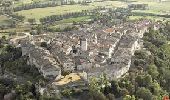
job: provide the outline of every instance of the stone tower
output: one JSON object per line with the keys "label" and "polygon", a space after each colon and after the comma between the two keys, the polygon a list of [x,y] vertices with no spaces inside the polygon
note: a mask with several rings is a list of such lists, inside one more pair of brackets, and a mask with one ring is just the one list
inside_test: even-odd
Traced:
{"label": "stone tower", "polygon": [[86,51],[87,49],[87,39],[85,38],[80,38],[80,47],[82,51]]}

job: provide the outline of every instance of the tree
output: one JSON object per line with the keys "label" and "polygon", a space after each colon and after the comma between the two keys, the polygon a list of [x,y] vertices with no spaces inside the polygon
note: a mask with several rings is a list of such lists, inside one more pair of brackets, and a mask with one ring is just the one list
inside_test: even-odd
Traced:
{"label": "tree", "polygon": [[146,52],[141,50],[137,50],[136,52],[135,50],[134,56],[135,54],[135,58],[142,59],[147,59],[148,56]]}
{"label": "tree", "polygon": [[7,90],[5,85],[1,84],[0,85],[0,99],[3,100],[3,98]]}
{"label": "tree", "polygon": [[114,80],[113,81],[112,79],[111,84],[110,92],[114,94],[116,98],[119,97],[120,97],[120,88],[118,82]]}
{"label": "tree", "polygon": [[134,95],[130,96],[131,95],[127,95],[122,99],[125,100],[136,100]]}
{"label": "tree", "polygon": [[47,43],[45,42],[41,42],[41,47],[43,47],[47,48]]}
{"label": "tree", "polygon": [[5,47],[5,51],[9,52],[13,52],[14,51],[14,47],[10,45],[8,45]]}
{"label": "tree", "polygon": [[35,18],[31,19],[28,19],[28,22],[31,24],[35,24],[36,22]]}
{"label": "tree", "polygon": [[67,97],[70,97],[72,93],[72,90],[70,89],[66,89],[66,88],[61,92],[62,94],[63,95]]}
{"label": "tree", "polygon": [[95,91],[94,92],[90,92],[90,100],[107,100],[106,96],[101,92]]}
{"label": "tree", "polygon": [[150,75],[151,75],[153,79],[156,79],[158,77],[159,73],[156,66],[153,64],[148,66],[148,70],[147,70]]}
{"label": "tree", "polygon": [[71,2],[70,0],[70,5],[74,5],[75,3],[75,1],[73,0]]}
{"label": "tree", "polygon": [[121,96],[125,96],[129,94],[129,91],[125,88],[121,89],[120,92]]}
{"label": "tree", "polygon": [[151,86],[149,87],[151,92],[153,93],[153,95],[159,96],[161,93],[161,88],[158,82],[154,81],[156,82],[153,82]]}
{"label": "tree", "polygon": [[139,75],[136,77],[136,81],[140,87],[147,87],[151,85],[152,83],[152,79],[151,75],[147,74],[145,75]]}
{"label": "tree", "polygon": [[2,40],[0,38],[0,48],[4,47],[3,46]]}
{"label": "tree", "polygon": [[107,96],[108,100],[115,100],[115,98],[114,94],[109,93]]}
{"label": "tree", "polygon": [[89,91],[92,92],[96,91],[100,92],[100,88],[98,82],[97,84],[97,79],[95,78],[91,78],[89,85]]}
{"label": "tree", "polygon": [[2,38],[5,42],[6,39],[6,36],[2,36]]}
{"label": "tree", "polygon": [[142,98],[144,100],[152,100],[152,94],[149,89],[142,87],[143,88],[139,88],[136,93],[136,94],[138,98]]}

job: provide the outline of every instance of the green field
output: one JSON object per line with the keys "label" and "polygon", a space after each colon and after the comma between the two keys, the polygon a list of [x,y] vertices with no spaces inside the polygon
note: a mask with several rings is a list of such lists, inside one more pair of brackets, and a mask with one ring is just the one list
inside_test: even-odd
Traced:
{"label": "green field", "polygon": [[93,9],[99,6],[108,7],[125,7],[127,6],[125,2],[115,1],[106,1],[104,2],[95,2],[91,3],[88,5],[65,5],[53,7],[41,8],[32,9],[28,10],[26,10],[20,11],[15,13],[19,13],[17,14],[22,15],[26,17],[26,19],[33,18],[35,18],[37,20],[43,17],[53,15],[58,15],[67,13],[72,12],[81,12],[83,10],[88,10]]}
{"label": "green field", "polygon": [[[161,20],[165,18],[161,17],[153,16],[145,16],[145,14],[148,15],[146,14],[151,13],[157,15],[163,15],[170,14],[170,0],[169,0],[165,2],[156,2],[156,0],[155,1],[151,0],[135,0],[138,2],[133,2],[134,4],[137,3],[142,3],[150,5],[149,6],[149,10],[133,10],[132,12],[144,13],[143,14],[143,16],[131,16],[130,19],[132,19],[145,18],[157,20]],[[169,20],[169,18],[167,18],[165,19]]]}
{"label": "green field", "polygon": [[[52,15],[58,15],[67,13],[72,12],[79,12],[83,10],[88,10],[93,9],[99,6],[108,7],[127,7],[128,3],[119,1],[105,1],[103,2],[95,2],[91,3],[88,5],[66,5],[54,7],[40,8],[33,9],[16,12],[17,13],[26,17],[26,20],[30,18],[34,18],[38,21],[40,18]],[[135,10],[132,12],[138,12],[146,14],[148,13],[159,14],[169,14],[170,12],[170,1],[164,2],[159,2],[151,0],[135,0],[135,2],[134,1],[131,3],[144,3],[149,5],[149,10]],[[163,19],[160,17],[148,16],[144,18],[155,19]],[[132,16],[129,18],[133,19],[140,18],[143,16]],[[26,0],[25,2],[29,3],[30,0]],[[133,0],[128,0],[131,1]],[[67,19],[66,22],[68,21]],[[39,0],[35,0],[37,1]]]}

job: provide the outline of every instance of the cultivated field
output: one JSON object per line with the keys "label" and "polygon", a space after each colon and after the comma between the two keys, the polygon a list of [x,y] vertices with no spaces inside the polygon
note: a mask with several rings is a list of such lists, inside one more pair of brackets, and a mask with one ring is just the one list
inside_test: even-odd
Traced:
{"label": "cultivated field", "polygon": [[[83,10],[88,10],[93,9],[99,6],[108,7],[128,7],[126,6],[130,3],[118,1],[105,1],[103,2],[95,2],[91,3],[88,5],[66,5],[54,7],[40,8],[33,9],[16,12],[17,13],[26,17],[26,20],[30,18],[34,18],[38,21],[41,18],[47,16],[54,15],[58,15],[67,13],[72,12],[79,12]],[[170,0],[165,2],[157,2],[157,0],[128,0],[130,1],[134,1],[131,3],[141,3],[148,4],[149,6],[149,10],[134,10],[133,12],[145,13],[142,15],[144,16],[133,16],[129,17],[132,19],[136,19],[144,17],[146,18],[153,19],[159,19],[157,20],[163,19],[162,17],[148,16],[147,13],[157,14],[162,15],[169,14],[170,12]],[[26,0],[25,2],[29,3],[30,0]],[[42,0],[32,0],[35,1],[44,1]],[[66,22],[69,22],[67,19]]]}
{"label": "cultivated field", "polygon": [[95,2],[91,3],[88,5],[64,5],[55,7],[39,8],[27,10],[22,10],[24,11],[15,12],[18,13],[20,15],[22,15],[26,17],[26,19],[33,18],[35,18],[37,20],[43,17],[53,15],[58,15],[67,13],[72,12],[81,12],[83,10],[88,10],[93,9],[99,6],[108,7],[125,7],[128,5],[124,2],[116,1],[107,1],[103,2]]}
{"label": "cultivated field", "polygon": [[[170,0],[168,0],[165,2],[157,2],[157,0],[135,0],[137,1],[132,3],[136,4],[134,3],[142,3],[150,5],[149,6],[149,10],[133,10],[133,12],[143,13],[143,16],[132,16],[129,18],[134,19],[142,18],[142,17],[156,20],[160,20],[165,19],[163,17],[153,16],[149,16],[146,14],[151,13],[157,15],[165,15],[170,14]],[[168,21],[170,18],[166,18]]]}

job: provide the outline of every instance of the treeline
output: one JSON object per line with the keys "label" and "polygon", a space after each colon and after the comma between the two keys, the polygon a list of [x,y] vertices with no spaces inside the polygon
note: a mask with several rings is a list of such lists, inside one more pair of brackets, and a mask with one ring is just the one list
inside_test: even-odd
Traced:
{"label": "treeline", "polygon": [[40,20],[41,23],[52,23],[56,21],[59,21],[65,19],[78,17],[90,15],[91,14],[89,14],[85,11],[86,12],[83,11],[81,12],[76,12],[68,13],[61,15],[53,15],[42,18]]}
{"label": "treeline", "polygon": [[8,16],[10,16],[13,20],[18,21],[24,21],[25,17],[25,16],[20,15],[16,14],[8,14]]}
{"label": "treeline", "polygon": [[49,7],[53,7],[61,5],[61,1],[48,1],[50,2],[40,3],[35,3],[27,4],[16,7],[13,8],[14,13],[15,12],[23,10],[27,10],[37,8],[42,8]]}
{"label": "treeline", "polygon": [[68,26],[66,27],[65,27],[61,29],[62,28],[57,28],[53,27],[51,28],[47,28],[47,31],[52,32],[66,32],[74,30],[78,30],[78,27],[74,26]]}
{"label": "treeline", "polygon": [[37,8],[38,8],[53,7],[61,5],[72,5],[77,4],[88,5],[86,4],[93,2],[89,0],[85,1],[87,0],[82,1],[78,1],[70,0],[71,1],[65,0],[55,0],[57,1],[53,1],[41,2],[35,2],[30,4],[26,4],[19,6],[13,8],[14,13],[15,12],[23,10],[27,10]]}
{"label": "treeline", "polygon": [[155,14],[151,13],[147,13],[137,12],[133,12],[132,15],[135,16],[152,16],[159,17],[170,18],[170,15],[167,14],[163,15]]}
{"label": "treeline", "polygon": [[83,10],[80,12],[74,12],[68,13],[61,15],[53,15],[45,17],[40,19],[40,22],[44,24],[47,23],[52,23],[56,21],[59,21],[65,19],[78,17],[85,16],[90,16],[94,14],[96,12],[101,10],[105,10],[107,8],[103,7],[98,7],[98,8],[91,10]]}

